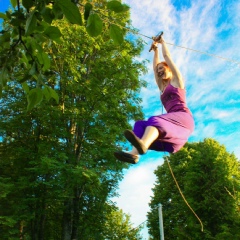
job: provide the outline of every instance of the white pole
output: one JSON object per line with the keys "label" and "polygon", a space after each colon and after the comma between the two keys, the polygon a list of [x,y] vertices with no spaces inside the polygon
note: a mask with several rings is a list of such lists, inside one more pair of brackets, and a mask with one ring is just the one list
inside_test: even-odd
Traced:
{"label": "white pole", "polygon": [[160,236],[160,240],[164,240],[164,236],[163,223],[162,210],[162,206],[163,205],[159,204],[159,209],[158,207],[159,213],[159,222]]}

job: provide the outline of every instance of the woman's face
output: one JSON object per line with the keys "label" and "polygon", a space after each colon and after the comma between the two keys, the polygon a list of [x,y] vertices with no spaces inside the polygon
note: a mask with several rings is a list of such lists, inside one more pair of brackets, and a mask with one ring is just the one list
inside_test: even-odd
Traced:
{"label": "woman's face", "polygon": [[164,80],[171,79],[172,75],[172,73],[168,67],[161,63],[157,65],[157,74],[159,78]]}

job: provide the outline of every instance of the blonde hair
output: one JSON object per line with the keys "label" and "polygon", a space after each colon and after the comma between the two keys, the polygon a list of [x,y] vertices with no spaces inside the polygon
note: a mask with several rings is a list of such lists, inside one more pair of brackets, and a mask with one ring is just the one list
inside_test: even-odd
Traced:
{"label": "blonde hair", "polygon": [[167,67],[171,70],[168,65],[165,61],[161,61],[163,62],[159,62],[156,67],[156,69],[158,65],[161,64],[162,64]]}
{"label": "blonde hair", "polygon": [[170,72],[171,71],[172,72],[170,68],[166,62],[164,61],[157,63],[155,70],[157,74],[157,69],[159,64],[161,64],[168,68]]}
{"label": "blonde hair", "polygon": [[[171,73],[172,73],[171,69],[170,68],[166,62],[164,61],[157,63],[155,71],[156,71],[157,76],[158,76],[157,69],[159,64],[161,64],[168,68]],[[159,76],[158,79],[159,81]]]}

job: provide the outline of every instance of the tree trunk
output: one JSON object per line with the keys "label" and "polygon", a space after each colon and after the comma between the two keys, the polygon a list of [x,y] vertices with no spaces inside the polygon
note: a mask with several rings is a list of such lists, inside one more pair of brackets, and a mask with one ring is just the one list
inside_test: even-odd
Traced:
{"label": "tree trunk", "polygon": [[41,214],[39,225],[38,232],[38,240],[44,240],[45,223],[46,218],[46,214],[44,213],[45,214]]}
{"label": "tree trunk", "polygon": [[19,231],[20,235],[20,240],[23,240],[23,236],[24,222],[22,221],[20,221]]}
{"label": "tree trunk", "polygon": [[72,235],[71,239],[73,240],[78,239],[78,235],[79,221],[80,215],[79,202],[84,190],[84,186],[86,185],[83,185],[80,190],[78,187],[76,187],[75,192],[75,198],[73,200],[73,218],[72,231]]}
{"label": "tree trunk", "polygon": [[71,200],[66,200],[64,203],[64,210],[62,220],[62,240],[71,240],[72,224],[72,218],[71,214],[72,210],[72,204]]}
{"label": "tree trunk", "polygon": [[78,235],[79,219],[79,198],[75,197],[73,200],[73,219],[72,230],[72,234],[71,239],[73,240],[78,239]]}

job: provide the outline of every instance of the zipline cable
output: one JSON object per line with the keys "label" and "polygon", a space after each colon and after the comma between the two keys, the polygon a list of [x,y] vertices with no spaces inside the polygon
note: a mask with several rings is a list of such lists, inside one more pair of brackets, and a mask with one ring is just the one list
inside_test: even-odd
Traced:
{"label": "zipline cable", "polygon": [[[178,45],[171,43],[165,41],[166,44],[174,46],[178,48],[179,48],[191,51],[205,55],[207,55],[213,57],[218,58],[222,60],[234,63],[239,65],[240,68],[240,62],[236,61],[237,60],[230,59],[216,55],[217,54],[213,54],[206,52],[198,50],[197,50],[190,48]],[[140,33],[130,29],[127,29],[133,33],[137,34],[146,38],[153,40],[153,37],[150,37],[146,35]]]}
{"label": "zipline cable", "polygon": [[240,66],[240,62],[238,62],[238,61],[226,58],[213,54],[197,50],[189,48],[182,46],[177,45],[170,43],[165,42],[166,44],[174,46],[180,48],[188,50],[202,54],[203,54],[213,57],[217,58],[230,62],[237,64]]}
{"label": "zipline cable", "polygon": [[[190,48],[178,45],[171,43],[165,41],[166,44],[174,46],[178,48],[179,48],[195,52],[201,54],[206,55],[220,59],[226,61],[234,63],[240,66],[240,62],[232,59],[227,58],[214,54],[213,54],[206,52]],[[100,14],[105,18],[107,18],[107,20],[104,20],[110,24],[113,24],[134,34],[139,35],[146,38],[153,40],[154,37],[150,37],[144,34],[140,33],[140,32],[130,28],[131,27],[126,27],[119,24],[115,22],[109,21],[109,16],[104,15],[102,12],[96,10],[92,10]],[[80,4],[80,5],[84,6],[81,4]]]}

